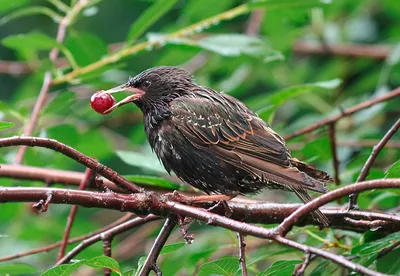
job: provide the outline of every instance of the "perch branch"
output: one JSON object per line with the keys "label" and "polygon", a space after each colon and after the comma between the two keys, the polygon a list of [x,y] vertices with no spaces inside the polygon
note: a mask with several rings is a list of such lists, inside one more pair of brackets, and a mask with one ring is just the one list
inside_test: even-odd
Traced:
{"label": "perch branch", "polygon": [[244,235],[240,233],[237,233],[238,240],[239,246],[239,260],[242,272],[242,276],[246,276],[248,275],[246,263],[246,244],[244,239]]}

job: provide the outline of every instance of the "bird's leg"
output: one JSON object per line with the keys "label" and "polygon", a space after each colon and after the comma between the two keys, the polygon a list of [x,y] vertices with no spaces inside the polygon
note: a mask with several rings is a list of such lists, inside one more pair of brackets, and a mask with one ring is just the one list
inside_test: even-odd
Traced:
{"label": "bird's leg", "polygon": [[219,200],[218,202],[211,207],[206,210],[212,212],[212,211],[219,208],[220,207],[222,207],[224,211],[224,215],[227,217],[230,217],[232,215],[233,211],[231,207],[228,204],[226,200]]}

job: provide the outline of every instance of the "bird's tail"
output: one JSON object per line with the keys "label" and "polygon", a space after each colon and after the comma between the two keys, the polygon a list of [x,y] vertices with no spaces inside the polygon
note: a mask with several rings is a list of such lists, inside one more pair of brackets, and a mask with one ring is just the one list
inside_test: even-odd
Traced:
{"label": "bird's tail", "polygon": [[290,161],[291,165],[297,168],[301,171],[305,173],[311,177],[317,180],[319,180],[323,182],[333,181],[333,180],[326,172],[316,169],[315,166],[311,165],[308,164],[300,161],[295,158],[291,158]]}
{"label": "bird's tail", "polygon": [[[329,219],[319,210],[318,209],[314,211],[311,214],[313,218],[321,223],[326,227],[328,227],[330,223]],[[312,200],[312,199],[306,190],[302,189],[292,189],[295,194],[302,200],[302,202],[306,204],[307,203]]]}

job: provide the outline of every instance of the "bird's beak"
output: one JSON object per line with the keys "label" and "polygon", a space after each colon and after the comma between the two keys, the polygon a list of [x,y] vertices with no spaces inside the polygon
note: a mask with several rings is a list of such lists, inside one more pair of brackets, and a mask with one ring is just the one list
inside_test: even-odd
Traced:
{"label": "bird's beak", "polygon": [[136,100],[143,96],[145,93],[144,91],[138,88],[130,86],[128,82],[119,86],[103,91],[103,93],[110,93],[108,94],[124,91],[132,92],[133,94],[128,96],[122,100],[118,102],[103,113],[105,114],[109,113],[112,111],[116,108],[120,106]]}

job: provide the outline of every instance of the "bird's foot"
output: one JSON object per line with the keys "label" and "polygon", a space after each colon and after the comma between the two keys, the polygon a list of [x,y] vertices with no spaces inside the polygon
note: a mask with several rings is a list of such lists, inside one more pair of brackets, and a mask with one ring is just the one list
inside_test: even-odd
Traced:
{"label": "bird's foot", "polygon": [[187,244],[192,244],[194,240],[194,235],[192,234],[188,234],[187,229],[184,227],[194,221],[194,219],[186,217],[181,215],[177,215],[179,229],[184,239]]}

